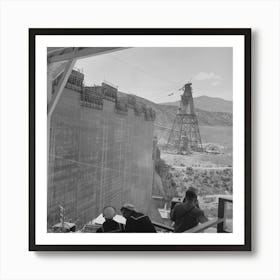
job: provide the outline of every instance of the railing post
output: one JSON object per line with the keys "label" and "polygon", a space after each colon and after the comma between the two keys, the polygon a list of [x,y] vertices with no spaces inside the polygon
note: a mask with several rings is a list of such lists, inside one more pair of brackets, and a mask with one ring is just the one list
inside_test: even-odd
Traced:
{"label": "railing post", "polygon": [[[224,206],[225,208],[225,203],[224,199],[220,198],[219,197],[218,208],[218,218],[223,219],[224,217],[224,213],[225,211]],[[217,225],[217,232],[220,233],[225,232],[224,229],[224,222],[222,222]]]}

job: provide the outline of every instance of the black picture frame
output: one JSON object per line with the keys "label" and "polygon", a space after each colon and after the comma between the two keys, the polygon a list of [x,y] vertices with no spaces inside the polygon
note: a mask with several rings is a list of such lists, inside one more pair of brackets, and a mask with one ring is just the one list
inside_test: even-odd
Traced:
{"label": "black picture frame", "polygon": [[[251,28],[241,28],[189,29],[61,29],[39,28],[31,28],[29,31],[29,250],[32,251],[252,251],[251,242]],[[244,219],[245,223],[244,241],[244,245],[148,245],[49,245],[40,245],[36,244],[35,227],[35,195],[36,191],[35,182],[35,172],[36,168],[35,155],[35,149],[36,145],[35,136],[35,101],[36,97],[35,86],[35,77],[36,73],[35,64],[35,51],[36,53],[35,40],[38,35],[112,35],[180,35],[184,36],[189,35],[243,35],[245,42],[244,56],[245,94],[244,98],[245,104],[245,129],[244,133],[245,137],[244,142],[245,152],[244,156],[245,166],[244,172],[245,176],[244,181],[245,185],[244,192],[244,211],[245,215]]]}

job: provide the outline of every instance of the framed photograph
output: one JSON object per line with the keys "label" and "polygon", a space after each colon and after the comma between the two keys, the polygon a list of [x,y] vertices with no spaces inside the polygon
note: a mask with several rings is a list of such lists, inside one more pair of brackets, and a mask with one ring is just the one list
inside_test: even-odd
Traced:
{"label": "framed photograph", "polygon": [[239,29],[29,29],[29,236],[29,250],[34,251],[218,251],[251,251],[251,29]]}

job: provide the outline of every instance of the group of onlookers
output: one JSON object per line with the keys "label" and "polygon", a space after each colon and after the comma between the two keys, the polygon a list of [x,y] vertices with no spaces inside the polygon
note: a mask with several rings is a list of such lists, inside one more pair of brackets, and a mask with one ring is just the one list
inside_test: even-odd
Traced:
{"label": "group of onlookers", "polygon": [[108,206],[103,209],[103,217],[105,218],[105,222],[102,225],[97,231],[98,233],[107,232],[137,232],[141,233],[146,232],[156,232],[155,228],[148,216],[142,213],[136,211],[134,206],[131,204],[126,204],[121,207],[121,212],[123,216],[126,220],[126,224],[119,223],[113,219],[116,214],[116,210],[113,206]]}
{"label": "group of onlookers", "polygon": [[[148,216],[142,213],[136,211],[134,205],[126,203],[120,209],[123,216],[126,220],[126,224],[125,225],[114,220],[117,212],[113,206],[106,206],[103,210],[103,217],[105,218],[105,222],[102,225],[96,232],[99,233],[109,233],[107,232],[115,233],[119,232],[136,233],[155,233],[156,229]],[[170,218],[174,223],[174,232],[184,232],[189,229],[196,226],[200,223],[204,223],[208,220],[205,215],[203,210],[200,209],[197,196],[196,189],[190,188],[185,192],[185,197],[182,203],[178,203],[171,209]]]}

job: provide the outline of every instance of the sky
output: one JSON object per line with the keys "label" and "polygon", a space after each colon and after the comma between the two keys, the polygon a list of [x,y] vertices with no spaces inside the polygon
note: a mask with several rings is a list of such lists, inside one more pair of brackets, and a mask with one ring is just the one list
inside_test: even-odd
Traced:
{"label": "sky", "polygon": [[191,48],[152,48],[132,48],[110,53],[78,60],[75,67],[81,70],[85,76],[85,85],[99,85],[105,80],[117,86],[119,90],[128,93],[137,95],[157,103],[173,102],[179,100],[182,93],[179,89],[186,83],[191,80],[193,89],[193,96],[196,97],[203,95],[222,98],[226,100],[232,100],[232,48],[211,47],[207,48],[203,47]]}

